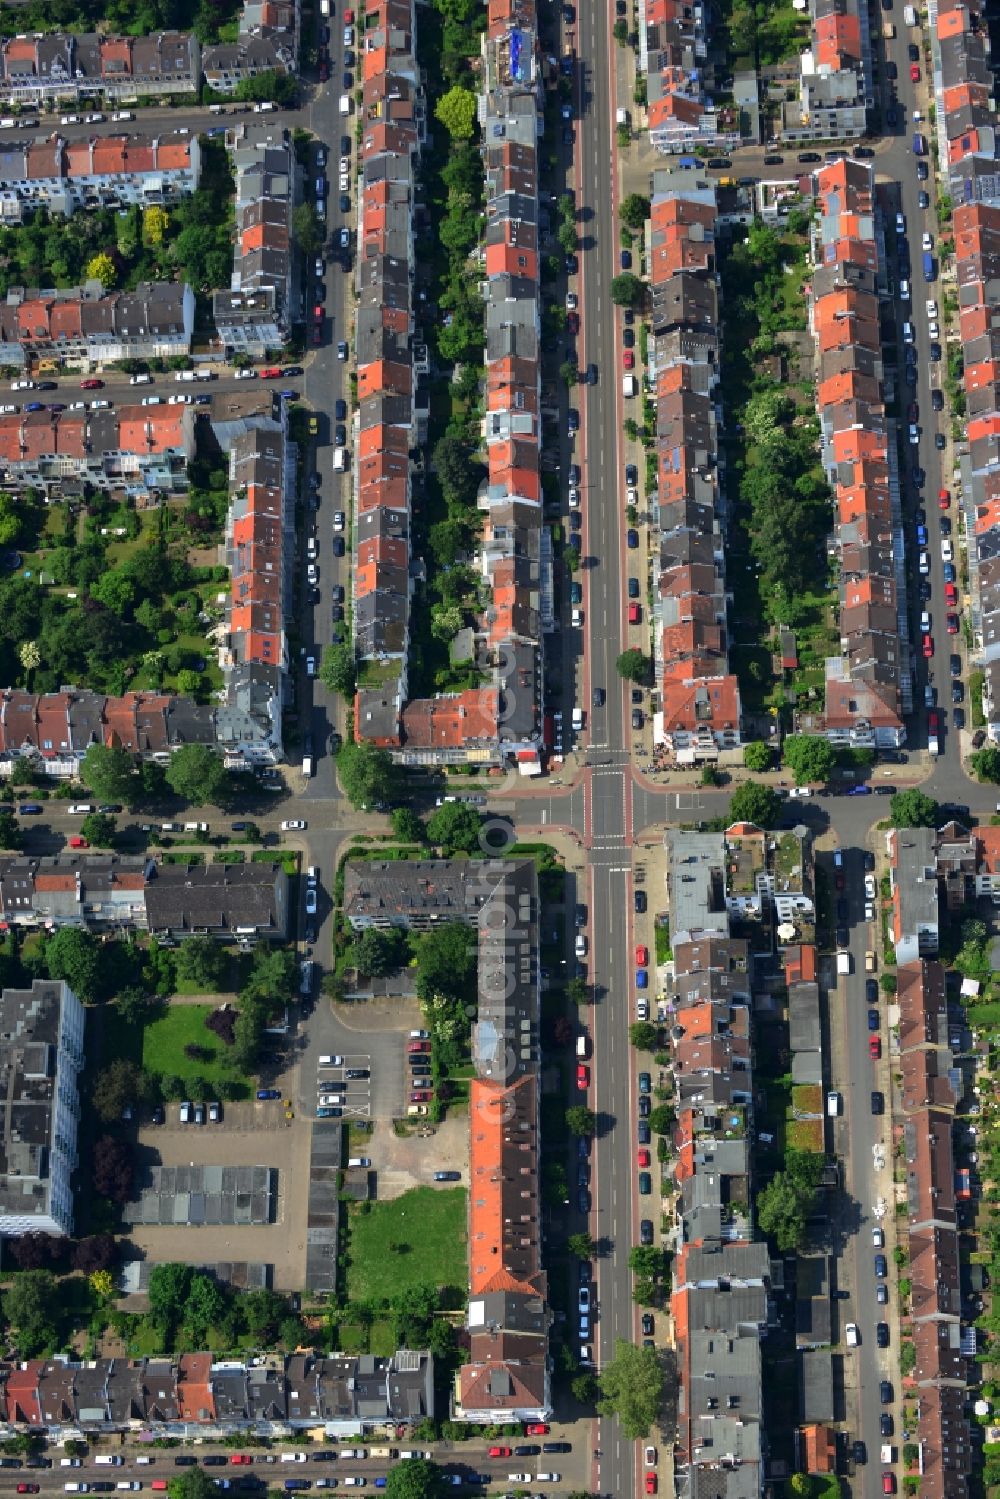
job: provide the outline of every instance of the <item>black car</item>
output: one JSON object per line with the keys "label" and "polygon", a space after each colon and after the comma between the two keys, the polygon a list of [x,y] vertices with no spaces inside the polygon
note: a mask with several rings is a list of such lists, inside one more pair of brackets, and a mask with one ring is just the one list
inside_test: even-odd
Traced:
{"label": "black car", "polygon": [[345,1077],[350,1080],[368,1079],[370,1076],[370,1068],[347,1068],[345,1071]]}
{"label": "black car", "polygon": [[98,809],[100,813],[112,815],[121,813],[123,807],[119,804],[109,804],[101,804]]}
{"label": "black car", "polygon": [[953,722],[956,729],[965,729],[965,711],[961,708],[955,708],[953,712]]}
{"label": "black car", "polygon": [[934,446],[936,451],[943,451],[946,446],[946,438],[944,434],[940,432],[936,432],[934,438]]}
{"label": "black car", "polygon": [[642,729],[644,724],[644,717],[643,710],[639,708],[633,708],[631,715],[631,721],[632,729],[637,731]]}
{"label": "black car", "polygon": [[880,1436],[884,1438],[891,1438],[894,1431],[894,1425],[892,1415],[884,1411],[880,1416]]}
{"label": "black car", "polygon": [[648,1094],[641,1094],[638,1100],[638,1117],[641,1119],[649,1119],[651,1111],[651,1100]]}
{"label": "black car", "polygon": [[625,477],[627,486],[637,486],[638,482],[638,473],[637,464],[630,463],[625,465]]}
{"label": "black car", "polygon": [[589,1191],[585,1188],[581,1188],[578,1193],[578,1211],[583,1215],[589,1215],[591,1203]]}
{"label": "black car", "polygon": [[202,1459],[203,1466],[227,1466],[227,1460],[224,1455],[209,1455]]}
{"label": "black car", "polygon": [[335,421],[342,422],[346,421],[347,413],[347,404],[344,399],[338,398],[335,402]]}
{"label": "black car", "polygon": [[578,487],[581,480],[581,474],[580,465],[573,463],[569,465],[568,474],[568,482],[570,486]]}
{"label": "black car", "polygon": [[624,349],[634,349],[635,343],[635,336],[634,329],[628,328],[624,328],[622,335],[622,341]]}
{"label": "black car", "polygon": [[591,1150],[591,1142],[590,1137],[586,1136],[578,1137],[577,1146],[578,1158],[586,1160],[590,1158]]}
{"label": "black car", "polygon": [[627,590],[629,599],[638,599],[640,596],[640,586],[638,577],[630,576],[627,583]]}
{"label": "black car", "polygon": [[334,437],[334,445],[341,447],[346,446],[347,438],[345,425],[341,423],[335,426]]}
{"label": "black car", "polygon": [[653,1241],[653,1221],[645,1218],[640,1220],[640,1243],[644,1246],[652,1245]]}
{"label": "black car", "polygon": [[106,1481],[100,1481],[89,1484],[91,1492],[115,1492],[115,1483]]}
{"label": "black car", "polygon": [[570,1442],[554,1441],[552,1442],[542,1442],[542,1453],[560,1453],[569,1452],[573,1449]]}
{"label": "black car", "polygon": [[934,389],[931,393],[931,401],[932,409],[939,412],[944,409],[944,399],[943,392],[939,389]]}
{"label": "black car", "polygon": [[634,909],[636,913],[641,914],[645,913],[647,909],[647,899],[646,892],[641,889],[636,889],[634,893]]}
{"label": "black car", "polygon": [[888,1323],[883,1322],[876,1323],[876,1340],[877,1346],[881,1349],[888,1349],[890,1340]]}
{"label": "black car", "polygon": [[888,59],[885,64],[885,70],[887,78],[894,81],[898,75],[898,71],[896,63]]}
{"label": "black car", "polygon": [[643,701],[643,689],[633,687],[631,690],[630,698],[632,705],[642,705]]}
{"label": "black car", "polygon": [[863,856],[863,867],[866,872],[871,872],[875,870],[875,857],[871,850],[865,850]]}
{"label": "black car", "polygon": [[876,979],[867,979],[865,987],[866,1001],[869,1005],[877,1004],[879,997],[879,988]]}
{"label": "black car", "polygon": [[865,1464],[867,1461],[867,1452],[865,1443],[861,1440],[854,1440],[852,1447],[852,1453],[855,1464]]}
{"label": "black car", "polygon": [[797,161],[802,164],[816,163],[821,161],[821,155],[817,152],[808,151],[798,154]]}
{"label": "black car", "polygon": [[567,254],[564,261],[565,271],[568,276],[575,276],[578,272],[578,257],[574,254]]}
{"label": "black car", "polygon": [[952,677],[960,676],[962,671],[962,664],[961,657],[957,654],[951,654],[949,657],[949,665],[950,673]]}
{"label": "black car", "polygon": [[881,1279],[885,1279],[887,1275],[887,1259],[884,1254],[878,1253],[874,1255],[874,1271],[877,1278]]}
{"label": "black car", "polygon": [[887,1406],[893,1402],[893,1389],[890,1381],[886,1380],[882,1380],[879,1387],[880,1393],[880,1403]]}
{"label": "black car", "polygon": [[606,698],[605,689],[598,687],[593,690],[592,699],[594,708],[602,708],[605,704]]}
{"label": "black car", "polygon": [[846,927],[838,927],[836,931],[836,944],[839,949],[846,949],[849,945],[849,934]]}
{"label": "black car", "polygon": [[311,1454],[311,1460],[315,1462],[328,1462],[336,1460],[338,1455],[337,1452],[324,1450]]}
{"label": "black car", "polygon": [[165,1122],[165,1111],[162,1105],[156,1105],[153,1110],[151,1116],[153,1125],[163,1125]]}
{"label": "black car", "polygon": [[338,535],[334,537],[333,544],[333,555],[339,558],[345,556],[345,542],[343,536]]}
{"label": "black car", "polygon": [[784,160],[783,156],[779,153],[769,153],[763,159],[763,164],[766,166],[783,164]]}
{"label": "black car", "polygon": [[942,515],[939,519],[940,534],[944,537],[949,537],[952,533],[952,524],[950,518]]}
{"label": "black car", "polygon": [[513,1455],[518,1456],[534,1456],[540,1454],[541,1448],[539,1444],[523,1444],[513,1447]]}
{"label": "black car", "polygon": [[931,342],[930,347],[930,357],[933,362],[939,362],[942,356],[941,345],[937,342]]}
{"label": "black car", "polygon": [[911,472],[911,481],[916,488],[921,488],[925,485],[926,479],[925,471],[918,467],[914,467]]}
{"label": "black car", "polygon": [[572,146],[575,139],[574,132],[571,124],[564,123],[561,134],[562,141],[564,145]]}
{"label": "black car", "polygon": [[919,46],[911,42],[908,46],[908,58],[910,62],[920,62],[920,53]]}
{"label": "black car", "polygon": [[884,1098],[881,1091],[872,1091],[870,1100],[871,1106],[871,1113],[875,1116],[880,1116],[884,1114]]}
{"label": "black car", "polygon": [[895,126],[898,122],[898,112],[895,106],[891,104],[886,108],[885,115],[885,121],[888,126]]}
{"label": "black car", "polygon": [[647,1312],[642,1315],[642,1332],[643,1336],[650,1337],[654,1335],[654,1318],[652,1314]]}
{"label": "black car", "polygon": [[597,364],[593,363],[589,363],[585,375],[585,383],[592,385],[596,385],[598,380]]}
{"label": "black car", "polygon": [[434,1181],[461,1181],[461,1172],[456,1170],[446,1170],[440,1171],[434,1173]]}
{"label": "black car", "polygon": [[29,1468],[43,1468],[47,1469],[52,1467],[52,1460],[48,1458],[39,1456],[33,1456],[25,1459],[24,1467]]}
{"label": "black car", "polygon": [[332,619],[336,624],[344,620],[344,607],[340,604],[333,604],[331,608],[331,615]]}
{"label": "black car", "polygon": [[346,214],[350,212],[351,208],[351,201],[350,196],[346,193],[339,194],[339,206],[340,212]]}
{"label": "black car", "polygon": [[188,1455],[179,1455],[174,1458],[174,1466],[197,1466],[197,1460],[194,1456]]}
{"label": "black car", "polygon": [[651,1130],[648,1121],[640,1119],[637,1123],[637,1143],[640,1145],[647,1145],[651,1144]]}
{"label": "black car", "polygon": [[49,391],[59,389],[56,381],[40,381],[36,383],[35,388],[40,391]]}
{"label": "black car", "polygon": [[837,921],[843,923],[849,919],[849,910],[848,903],[844,898],[839,898],[836,903]]}

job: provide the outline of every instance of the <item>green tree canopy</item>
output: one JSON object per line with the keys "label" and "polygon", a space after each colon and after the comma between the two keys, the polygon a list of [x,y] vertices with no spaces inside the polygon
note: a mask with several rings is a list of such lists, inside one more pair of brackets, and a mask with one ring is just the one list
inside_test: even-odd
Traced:
{"label": "green tree canopy", "polygon": [[453,140],[466,140],[471,138],[475,129],[477,110],[477,97],[472,91],[456,84],[440,97],[435,108],[435,116],[445,127]]}
{"label": "green tree canopy", "polygon": [[213,1479],[205,1469],[199,1466],[192,1466],[172,1475],[168,1478],[169,1490],[169,1499],[217,1499],[219,1491]]}
{"label": "green tree canopy", "polygon": [[299,248],[306,257],[316,255],[322,247],[324,235],[315,208],[311,203],[303,201],[293,210],[293,233]]}
{"label": "green tree canopy", "polygon": [[427,836],[431,843],[442,846],[450,852],[476,853],[480,847],[480,833],[482,819],[477,809],[469,803],[451,800],[443,802],[428,819]]}
{"label": "green tree canopy", "polygon": [[193,936],[181,942],[174,953],[174,958],[177,978],[184,983],[195,987],[199,992],[208,993],[218,992],[227,969],[227,956],[223,947],[210,936]]}
{"label": "green tree canopy", "polygon": [[100,801],[120,803],[130,806],[136,801],[139,788],[134,757],[124,749],[94,744],[87,749],[82,762],[80,773],[81,779]]}
{"label": "green tree canopy", "polygon": [[737,787],[730,801],[729,822],[753,822],[759,827],[766,829],[775,827],[781,819],[782,803],[777,791],[770,786],[755,781],[748,781]]}
{"label": "green tree canopy", "polygon": [[229,777],[220,755],[206,745],[191,744],[183,746],[174,752],[166,768],[166,782],[174,792],[191,805],[222,805],[226,799],[230,784]]}
{"label": "green tree canopy", "polygon": [[443,1499],[450,1486],[442,1469],[434,1462],[424,1458],[413,1458],[395,1462],[388,1472],[385,1491],[386,1499]]}
{"label": "green tree canopy", "polygon": [[3,1294],[2,1305],[5,1318],[17,1330],[16,1343],[18,1351],[22,1356],[33,1357],[53,1347],[57,1338],[55,1319],[59,1299],[57,1284],[51,1272],[41,1269],[25,1271],[15,1277],[10,1286]]}
{"label": "green tree canopy", "polygon": [[675,1116],[673,1108],[668,1103],[662,1103],[652,1107],[649,1118],[649,1123],[652,1131],[658,1134],[665,1135],[669,1134],[673,1127]]}
{"label": "green tree canopy", "polygon": [[108,848],[113,845],[116,834],[116,818],[109,814],[96,812],[87,815],[83,820],[80,827],[80,833],[93,847]]}
{"label": "green tree canopy", "polygon": [[620,1338],[616,1343],[614,1359],[598,1375],[600,1397],[597,1407],[602,1415],[618,1415],[623,1435],[627,1440],[644,1439],[657,1420],[663,1399],[664,1373],[655,1349],[641,1348]]}
{"label": "green tree canopy", "polygon": [[1000,748],[993,745],[987,745],[970,757],[970,762],[976,775],[981,782],[1000,784]]}
{"label": "green tree canopy", "polygon": [[658,1036],[657,1027],[649,1022],[635,1022],[629,1025],[629,1036],[631,1045],[639,1050],[651,1052],[655,1049]]}
{"label": "green tree canopy", "polygon": [[650,198],[641,194],[633,192],[626,195],[622,200],[620,206],[620,216],[627,227],[636,232],[642,231],[645,220],[650,216],[651,208]]}
{"label": "green tree canopy", "polygon": [[380,929],[371,927],[363,930],[352,941],[350,950],[353,963],[360,973],[370,976],[382,977],[397,970],[406,962],[408,947],[405,934],[397,929]]}
{"label": "green tree canopy", "polygon": [[92,1003],[97,999],[102,990],[100,945],[93,934],[81,928],[60,927],[47,943],[45,949],[45,957],[50,977],[65,981],[83,1003]]}
{"label": "green tree canopy", "polygon": [[630,272],[624,272],[614,277],[611,282],[610,291],[612,301],[621,306],[635,307],[642,301],[645,291],[645,286],[641,279]]}
{"label": "green tree canopy", "polygon": [[567,1248],[569,1253],[582,1260],[592,1259],[596,1251],[596,1244],[589,1232],[584,1232],[571,1233],[567,1239]]}
{"label": "green tree canopy", "polygon": [[421,934],[416,942],[417,990],[422,999],[440,995],[460,1000],[468,999],[476,970],[476,948],[475,933],[462,922],[443,922]]}
{"label": "green tree canopy", "polygon": [[401,843],[422,843],[426,841],[427,834],[424,824],[418,815],[410,807],[396,807],[391,814],[391,822],[394,835]]}
{"label": "green tree canopy", "polygon": [[590,1003],[591,995],[589,987],[584,979],[579,977],[575,977],[567,981],[565,988],[565,992],[567,1000],[579,1007]]}
{"label": "green tree canopy", "polygon": [[107,1122],[112,1122],[120,1119],[126,1105],[134,1105],[149,1095],[150,1085],[148,1077],[136,1063],[126,1058],[113,1058],[94,1078],[91,1091],[92,1104],[99,1118]]}
{"label": "green tree canopy", "polygon": [[916,787],[893,795],[890,802],[890,819],[895,828],[936,827],[939,815],[939,803]]}
{"label": "green tree canopy", "polygon": [[337,756],[337,771],[345,794],[355,808],[369,809],[380,803],[389,803],[397,797],[399,782],[398,772],[387,751],[367,743],[358,744],[352,741],[344,743]]}
{"label": "green tree canopy", "polygon": [[149,1272],[148,1295],[152,1315],[162,1324],[168,1326],[178,1323],[181,1319],[190,1289],[193,1273],[191,1265],[170,1262],[154,1265]]}
{"label": "green tree canopy", "polygon": [[349,700],[353,699],[356,686],[356,666],[353,648],[346,642],[329,646],[324,649],[318,675],[327,688]]}
{"label": "green tree canopy", "polygon": [[745,767],[756,773],[762,773],[767,771],[772,767],[773,761],[772,751],[768,745],[762,741],[752,741],[744,746],[743,757]]}
{"label": "green tree canopy", "polygon": [[22,849],[24,842],[24,832],[13,813],[3,812],[0,816],[0,849],[10,851]]}
{"label": "green tree canopy", "polygon": [[584,1105],[573,1105],[566,1110],[566,1125],[572,1135],[584,1137],[591,1137],[595,1134],[597,1125],[597,1117],[595,1111]]}
{"label": "green tree canopy", "polygon": [[784,762],[794,773],[798,784],[828,781],[836,763],[836,752],[827,739],[818,736],[804,735],[791,735],[784,742],[782,751]]}
{"label": "green tree canopy", "polygon": [[616,661],[616,671],[621,678],[641,684],[648,682],[650,672],[650,660],[640,649],[632,647],[619,654]]}

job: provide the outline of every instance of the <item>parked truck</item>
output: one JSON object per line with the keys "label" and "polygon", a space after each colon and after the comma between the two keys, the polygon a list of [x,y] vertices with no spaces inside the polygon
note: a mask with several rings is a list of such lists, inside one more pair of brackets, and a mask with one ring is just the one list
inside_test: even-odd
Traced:
{"label": "parked truck", "polygon": [[905,5],[903,11],[904,25],[911,27],[916,26],[917,20],[915,7],[911,5]]}
{"label": "parked truck", "polygon": [[632,374],[625,374],[622,379],[622,393],[624,398],[629,399],[634,398],[637,394],[638,388],[638,384],[636,376]]}
{"label": "parked truck", "polygon": [[838,975],[847,975],[851,973],[851,956],[849,951],[841,950],[837,952],[836,965]]}
{"label": "parked truck", "polygon": [[922,255],[923,273],[925,281],[929,283],[934,281],[936,274],[936,268],[933,253],[930,251],[924,251]]}

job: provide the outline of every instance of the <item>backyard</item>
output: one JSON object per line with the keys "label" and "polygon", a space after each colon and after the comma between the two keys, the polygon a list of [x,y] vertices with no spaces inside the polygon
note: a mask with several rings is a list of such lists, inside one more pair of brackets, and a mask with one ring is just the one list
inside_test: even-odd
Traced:
{"label": "backyard", "polygon": [[[179,1078],[186,1083],[200,1077],[211,1086],[225,1080],[231,1090],[233,1084],[243,1082],[244,1096],[249,1091],[248,1086],[234,1071],[231,1050],[205,1026],[205,1021],[216,1006],[185,1003],[172,1005],[145,1026],[142,1043],[142,1067],[151,1074]],[[188,1055],[188,1047],[197,1049],[195,1055]]]}
{"label": "backyard", "polygon": [[350,1213],[347,1281],[348,1299],[353,1304],[391,1300],[410,1287],[450,1285],[464,1292],[467,1282],[467,1199],[464,1187],[442,1190],[420,1186],[391,1201],[354,1206]]}

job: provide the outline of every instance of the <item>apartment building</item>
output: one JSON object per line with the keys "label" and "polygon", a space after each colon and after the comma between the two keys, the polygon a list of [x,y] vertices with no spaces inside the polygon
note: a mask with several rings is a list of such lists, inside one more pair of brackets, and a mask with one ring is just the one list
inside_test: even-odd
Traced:
{"label": "apartment building", "polygon": [[970,1356],[975,1350],[974,1330],[966,1338],[961,1311],[962,1293],[952,1136],[959,1085],[949,1044],[945,973],[939,962],[920,959],[899,965],[896,1000],[899,1010],[899,1040],[906,1177],[911,1321],[916,1359],[914,1370],[917,1420],[913,1438],[920,1448],[921,1491],[940,1499],[957,1499],[967,1491],[967,1477],[973,1457],[970,1428],[964,1408]]}
{"label": "apartment building", "polygon": [[319,1430],[327,1440],[384,1432],[386,1425],[408,1426],[434,1417],[434,1358],[429,1351],[402,1349],[388,1357],[302,1351],[286,1356],[276,1354],[246,1362],[236,1358],[217,1360],[211,1352],[190,1352],[175,1358],[77,1360],[64,1354],[50,1360],[34,1359],[18,1364],[0,1364],[0,1431],[5,1437],[43,1427],[55,1442],[107,1433],[153,1431],[159,1438],[213,1440],[239,1434],[272,1438]]}
{"label": "apartment building", "polygon": [[825,735],[833,744],[865,748],[900,747],[905,741],[904,715],[912,709],[912,652],[906,608],[905,571],[895,421],[886,416],[879,320],[880,263],[874,171],[868,164],[843,158],[815,172],[812,185],[819,212],[813,231],[813,272],[809,308],[817,365],[816,398],[821,431],[821,456],[834,497],[834,544],[840,561],[840,654],[827,659],[823,711],[797,713],[796,731]]}
{"label": "apartment building", "polygon": [[650,141],[660,152],[674,154],[691,151],[700,146],[726,149],[739,144],[739,132],[724,129],[704,84],[710,73],[708,56],[714,8],[700,0],[692,4],[679,0],[641,0],[639,10],[640,66],[647,79],[647,114]]}
{"label": "apartment building", "polygon": [[289,924],[288,875],[279,861],[229,864],[171,864],[149,863],[144,893],[146,927],[159,941],[176,941],[192,935],[205,935],[246,946],[261,940],[284,941],[288,937]]}
{"label": "apartment building", "polygon": [[234,266],[229,289],[213,293],[213,318],[227,359],[238,352],[259,360],[286,343],[299,305],[293,279],[292,220],[295,198],[295,164],[290,133],[265,121],[255,119],[238,124],[227,138],[236,178]]}
{"label": "apartment building", "polygon": [[[674,1482],[679,1499],[694,1499],[709,1492],[721,1499],[748,1499],[762,1491],[765,1455],[762,1425],[762,1342],[770,1322],[771,1268],[766,1245],[755,1238],[750,1153],[753,1130],[752,1024],[749,944],[731,935],[726,898],[726,853],[722,835],[669,830],[665,840],[673,954],[671,1063],[675,1084],[676,1118],[674,1130],[676,1195],[667,1247],[674,1249],[671,1302],[679,1386]],[[745,837],[742,824],[732,834]]]}
{"label": "apartment building", "polygon": [[937,835],[931,828],[892,829],[886,836],[892,903],[892,935],[897,962],[902,964],[937,955],[939,940],[939,910],[936,847]]}
{"label": "apartment building", "polygon": [[10,104],[33,107],[130,103],[142,98],[154,99],[196,95],[200,81],[200,46],[194,34],[169,31],[138,37],[86,34],[33,33],[0,39],[0,98]]}
{"label": "apartment building", "polygon": [[63,981],[36,980],[28,990],[4,989],[0,995],[0,1095],[4,1104],[0,1116],[0,1237],[16,1237],[34,1231],[63,1237],[73,1232],[73,1195],[70,1181],[77,1164],[77,1138],[80,1113],[79,1076],[84,1060],[84,1010],[78,998]]}
{"label": "apartment building", "polygon": [[741,705],[737,677],[729,671],[724,560],[725,516],[718,461],[719,392],[718,287],[715,235],[717,211],[714,186],[695,169],[664,168],[654,171],[647,257],[650,269],[652,307],[649,376],[656,407],[657,489],[646,498],[658,524],[659,569],[654,588],[653,653],[660,707],[653,719],[653,741],[669,750],[677,764],[707,763],[741,742]]}
{"label": "apartment building", "polygon": [[18,487],[30,485],[43,489],[51,500],[79,492],[84,483],[103,490],[115,489],[144,504],[165,495],[187,492],[189,465],[195,450],[194,413],[190,407],[166,405],[147,407],[137,403],[101,410],[25,411],[0,415],[0,481]]}
{"label": "apartment building", "polygon": [[300,7],[297,0],[245,0],[236,40],[207,47],[203,50],[201,62],[205,83],[218,94],[231,95],[241,82],[265,72],[296,75],[298,68],[298,53],[300,37]]}
{"label": "apartment building", "polygon": [[125,930],[146,928],[146,883],[151,861],[145,857],[85,852],[46,856],[22,855],[5,860],[0,868],[0,917],[6,926],[44,926],[49,932],[65,925],[81,925],[97,930]]}
{"label": "apartment building", "polygon": [[68,216],[81,209],[168,205],[192,193],[198,186],[200,171],[200,148],[197,136],[184,128],[159,135],[96,135],[87,140],[68,141],[56,132],[48,139],[6,140],[0,148],[0,222],[19,222],[25,212],[45,208],[50,214]]}
{"label": "apartment building", "polygon": [[874,102],[869,12],[862,0],[810,0],[811,44],[800,55],[799,97],[782,105],[781,140],[786,146],[805,141],[859,139],[867,132],[868,111]]}
{"label": "apartment building", "polygon": [[468,879],[468,866],[456,862],[436,860],[390,861],[348,860],[344,867],[343,913],[355,931],[375,927],[383,929],[426,930],[443,921],[457,921],[475,926],[485,898],[481,887]]}
{"label": "apartment building", "polygon": [[0,306],[0,351],[5,365],[22,366],[37,358],[69,363],[84,370],[126,359],[166,358],[189,354],[194,327],[195,297],[190,285],[177,282],[143,283],[131,291],[106,291],[96,279],[71,290],[11,290]]}

